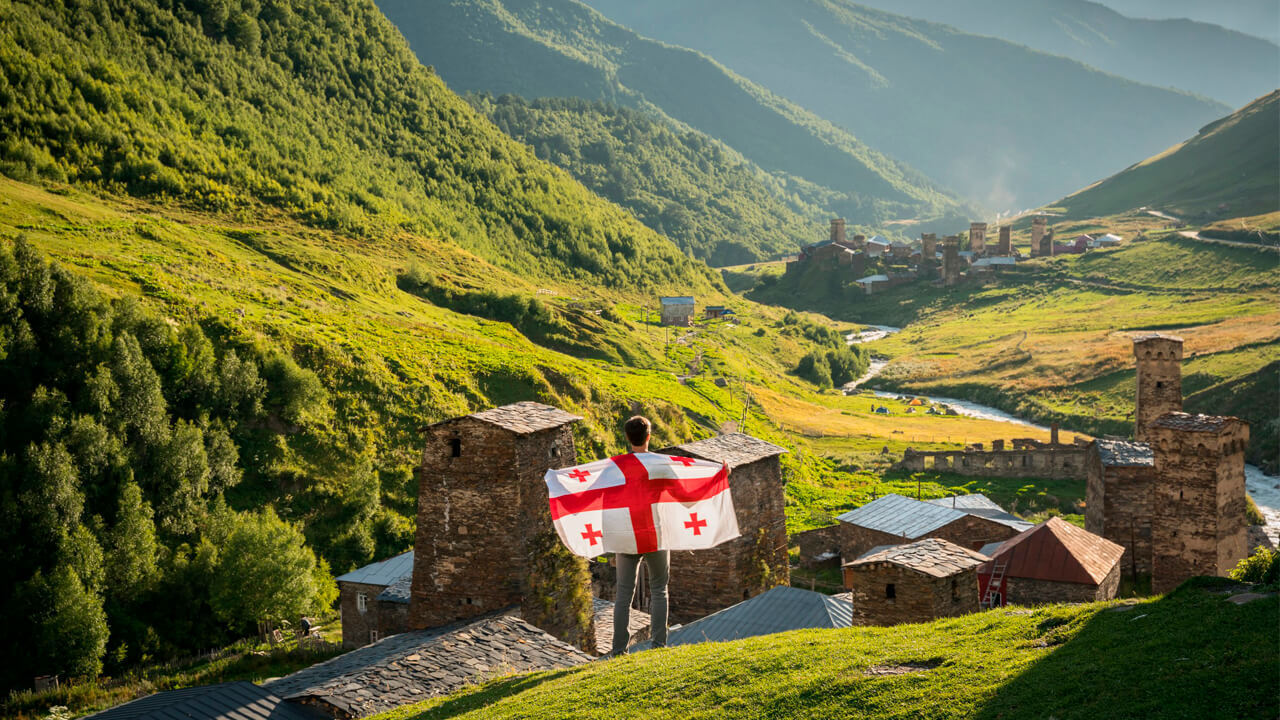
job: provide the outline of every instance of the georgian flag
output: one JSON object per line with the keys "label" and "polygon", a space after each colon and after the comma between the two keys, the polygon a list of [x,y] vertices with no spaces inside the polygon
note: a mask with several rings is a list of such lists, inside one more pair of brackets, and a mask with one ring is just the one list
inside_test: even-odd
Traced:
{"label": "georgian flag", "polygon": [[569,468],[548,470],[545,476],[553,521],[561,540],[576,556],[593,557],[609,552],[644,553],[659,550],[693,550],[710,548],[740,536],[725,466],[711,462],[647,452],[626,454]]}

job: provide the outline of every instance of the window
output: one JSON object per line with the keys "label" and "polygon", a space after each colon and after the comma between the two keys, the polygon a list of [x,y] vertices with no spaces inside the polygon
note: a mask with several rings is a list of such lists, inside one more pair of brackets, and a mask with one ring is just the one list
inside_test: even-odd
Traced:
{"label": "window", "polygon": [[451,457],[456,458],[461,457],[461,440],[457,438],[454,438],[449,441]]}
{"label": "window", "polygon": [[896,599],[896,589],[895,584],[891,583],[887,583],[885,587],[885,595],[886,599]]}
{"label": "window", "polygon": [[551,458],[559,458],[560,452],[558,445],[553,445],[550,449],[549,453]]}
{"label": "window", "polygon": [[357,607],[359,612],[363,613],[367,611],[367,594],[363,592],[357,593]]}
{"label": "window", "polygon": [[376,643],[379,638],[379,634],[377,630],[370,630],[370,643]]}
{"label": "window", "polygon": [[1155,385],[1157,389],[1163,389],[1165,385],[1166,384],[1162,381],[1156,381]]}

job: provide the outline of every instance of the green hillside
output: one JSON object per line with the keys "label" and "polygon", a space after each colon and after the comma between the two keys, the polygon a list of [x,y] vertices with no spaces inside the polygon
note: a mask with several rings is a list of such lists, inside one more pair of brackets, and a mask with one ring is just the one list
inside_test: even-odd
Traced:
{"label": "green hillside", "polygon": [[1138,602],[1000,609],[936,622],[889,627],[799,631],[724,643],[707,643],[646,652],[566,670],[513,676],[375,717],[379,720],[433,720],[447,718],[929,718],[1221,718],[1272,717],[1280,707],[1273,676],[1278,661],[1275,596],[1238,606],[1225,600],[1223,581],[1196,578],[1169,595]]}
{"label": "green hillside", "polygon": [[787,191],[857,224],[874,225],[901,218],[942,223],[967,220],[965,209],[918,172],[865,145],[854,135],[739,76],[698,53],[648,40],[614,23],[575,0],[450,0],[425,4],[408,0],[382,0],[378,5],[399,26],[423,63],[433,66],[454,90],[535,97],[572,97],[609,102],[658,113],[719,140],[785,182]]}
{"label": "green hillside", "polygon": [[1186,136],[1189,130],[1224,114],[1228,107],[1205,99],[1140,84],[1010,42],[863,7],[847,0],[800,0],[783,4],[771,0],[589,0],[589,4],[615,21],[651,38],[701,51],[733,71],[853,133],[865,143],[924,172],[971,201],[996,211],[1037,206],[1118,169],[1117,158],[1153,153]]}
{"label": "green hillside", "polygon": [[819,210],[788,191],[784,184],[732,150],[697,131],[682,130],[642,112],[608,104],[574,99],[540,99],[529,102],[513,95],[471,97],[472,102],[504,132],[532,147],[539,158],[560,166],[598,194],[630,210],[649,227],[667,236],[687,253],[719,267],[781,256],[824,237],[826,218]]}
{"label": "green hillside", "polygon": [[997,37],[1044,52],[1070,58],[1112,74],[1154,86],[1175,88],[1199,94],[1236,108],[1275,88],[1276,68],[1280,63],[1280,48],[1272,42],[1204,22],[1131,18],[1090,0],[964,0],[942,3],[925,0],[862,0],[858,4],[955,27],[966,32]]}
{"label": "green hillside", "polygon": [[1142,207],[1160,210],[1180,218],[1195,220],[1258,215],[1280,211],[1280,91],[1273,91],[1229,115],[1205,126],[1193,137],[1067,197],[1055,204],[1073,218],[1097,217]]}

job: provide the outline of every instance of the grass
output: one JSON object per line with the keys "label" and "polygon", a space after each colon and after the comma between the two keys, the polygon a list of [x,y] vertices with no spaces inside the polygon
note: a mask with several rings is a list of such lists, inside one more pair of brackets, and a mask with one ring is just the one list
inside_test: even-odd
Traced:
{"label": "grass", "polygon": [[[1238,606],[1224,600],[1225,580],[1193,579],[1169,595],[1134,601],[1003,609],[928,623],[879,628],[798,631],[723,643],[708,643],[642,653],[565,670],[514,676],[378,716],[376,720],[439,720],[445,718],[813,718],[1136,718],[1273,717],[1280,707],[1273,675],[1280,658],[1274,621],[1278,608],[1276,596]],[[875,675],[876,668],[897,667],[930,668],[896,675]]]}

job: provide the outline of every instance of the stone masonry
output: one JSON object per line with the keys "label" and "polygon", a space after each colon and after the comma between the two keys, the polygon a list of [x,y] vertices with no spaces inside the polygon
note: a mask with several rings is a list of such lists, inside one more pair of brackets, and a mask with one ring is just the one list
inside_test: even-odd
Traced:
{"label": "stone masonry", "polygon": [[900,544],[920,538],[938,538],[965,548],[976,550],[987,544],[1006,540],[1018,534],[1019,529],[976,515],[966,515],[915,537],[907,537],[846,522],[839,522],[839,539],[841,556],[846,560],[857,557],[878,546]]}
{"label": "stone masonry", "polygon": [[988,558],[940,539],[927,539],[918,542],[890,548],[845,564],[843,570],[845,587],[851,592],[854,625],[889,625],[956,616],[979,611],[977,570]]}
{"label": "stone masonry", "polygon": [[1044,447],[1028,447],[985,450],[970,448],[960,451],[918,451],[908,447],[899,467],[915,472],[930,470],[969,476],[1017,478],[1070,479],[1085,480],[1087,446],[1049,444]]}
{"label": "stone masonry", "polygon": [[1125,576],[1149,575],[1151,571],[1152,535],[1152,486],[1156,478],[1154,457],[1149,445],[1119,440],[1100,439],[1091,444],[1086,462],[1087,472],[1085,527],[1088,531],[1120,545],[1126,549],[1120,567]]}
{"label": "stone masonry", "polygon": [[931,262],[935,259],[937,248],[937,238],[935,233],[924,233],[921,235],[922,249],[922,259]]}
{"label": "stone masonry", "polygon": [[1030,252],[1032,257],[1036,257],[1042,255],[1042,241],[1045,234],[1047,219],[1043,216],[1037,216],[1032,219],[1031,238],[1031,245]]}
{"label": "stone masonry", "polygon": [[[425,447],[419,475],[418,513],[409,625],[414,629],[437,627],[519,605],[524,620],[582,649],[594,642],[591,620],[589,575],[579,559],[564,559],[563,577],[544,577],[549,573],[547,556],[562,548],[551,521],[543,475],[548,468],[570,465],[577,460],[571,426],[580,417],[534,402],[522,402],[437,423],[425,429]],[[549,583],[562,583],[559,597],[530,597],[532,587],[544,587]]]}
{"label": "stone masonry", "polygon": [[1114,599],[1118,591],[1121,574],[1121,564],[1117,564],[1102,582],[1097,585],[1026,578],[1008,577],[1003,580],[1008,604],[1025,605],[1034,605],[1052,603],[1080,603]]}
{"label": "stone masonry", "polygon": [[670,623],[686,623],[739,603],[778,585],[786,585],[790,582],[784,489],[779,458],[785,449],[740,433],[731,433],[661,450],[665,454],[679,455],[717,462],[727,462],[731,468],[730,487],[741,537],[707,550],[672,552],[669,581]]}
{"label": "stone masonry", "polygon": [[843,218],[835,218],[831,220],[830,237],[831,242],[844,244],[846,241],[846,220]]}
{"label": "stone masonry", "polygon": [[957,285],[960,279],[960,262],[957,236],[949,236],[943,239],[943,279],[944,285],[949,287]]}
{"label": "stone masonry", "polygon": [[384,586],[355,583],[340,583],[339,602],[342,621],[343,646],[347,648],[358,647],[375,641],[381,636],[379,624],[379,614],[376,599],[385,588]]}
{"label": "stone masonry", "polygon": [[1012,255],[1011,236],[1012,227],[1008,225],[1004,225],[999,228],[999,236],[997,253],[999,256],[1006,257]]}
{"label": "stone masonry", "polygon": [[1135,336],[1133,344],[1136,364],[1135,440],[1147,441],[1147,426],[1156,419],[1169,412],[1178,412],[1182,410],[1181,365],[1183,354],[1183,340],[1179,337],[1157,333]]}
{"label": "stone masonry", "polygon": [[973,222],[970,228],[970,249],[975,255],[979,256],[985,254],[986,250],[985,237],[988,226],[987,223]]}

